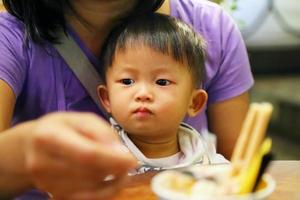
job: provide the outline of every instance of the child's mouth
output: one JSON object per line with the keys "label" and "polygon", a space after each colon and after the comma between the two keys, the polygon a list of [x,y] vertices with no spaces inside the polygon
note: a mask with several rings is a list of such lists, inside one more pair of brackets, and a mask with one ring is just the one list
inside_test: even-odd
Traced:
{"label": "child's mouth", "polygon": [[150,109],[143,107],[141,107],[139,108],[134,111],[134,115],[135,114],[140,118],[144,118],[148,117],[153,114]]}

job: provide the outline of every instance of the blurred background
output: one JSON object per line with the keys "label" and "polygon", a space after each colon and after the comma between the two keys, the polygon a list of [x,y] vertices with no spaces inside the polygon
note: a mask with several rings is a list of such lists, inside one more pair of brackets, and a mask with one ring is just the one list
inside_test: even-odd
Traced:
{"label": "blurred background", "polygon": [[[255,80],[255,84],[251,91],[251,101],[256,102],[267,101],[273,103],[275,108],[269,128],[267,133],[273,138],[273,150],[277,159],[300,159],[300,0],[211,0],[218,3],[230,13],[238,25],[241,31],[246,44]],[[3,9],[1,0],[0,1],[0,10]]]}
{"label": "blurred background", "polygon": [[300,159],[300,0],[226,0],[222,1],[216,1],[230,13],[238,25],[241,31],[247,47],[252,69],[255,79],[255,84],[251,91],[251,101],[256,102],[267,101],[273,103],[275,108],[269,128],[267,133],[273,138],[273,149],[276,159]]}

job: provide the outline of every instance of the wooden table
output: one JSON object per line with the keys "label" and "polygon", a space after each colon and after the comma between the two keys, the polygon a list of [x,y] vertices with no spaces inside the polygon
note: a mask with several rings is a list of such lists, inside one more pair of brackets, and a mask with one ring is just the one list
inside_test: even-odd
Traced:
{"label": "wooden table", "polygon": [[[268,199],[269,200],[285,200],[283,199],[292,200],[296,200],[300,199],[300,161],[273,161],[268,171],[276,181],[276,189]],[[146,174],[131,177],[126,187],[125,187],[112,199],[117,200],[141,200],[139,199],[148,200],[158,200],[151,190],[150,185],[151,178],[156,174],[154,173],[148,173]]]}
{"label": "wooden table", "polygon": [[276,182],[276,188],[268,200],[284,200],[282,199],[291,200],[296,200],[300,199],[300,161],[274,161],[270,167],[269,173],[273,176]]}

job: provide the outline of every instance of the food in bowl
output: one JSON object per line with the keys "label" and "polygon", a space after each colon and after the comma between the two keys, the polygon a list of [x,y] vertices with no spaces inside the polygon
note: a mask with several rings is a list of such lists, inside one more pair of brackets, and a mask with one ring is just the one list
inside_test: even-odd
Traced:
{"label": "food in bowl", "polygon": [[244,194],[237,194],[233,193],[236,187],[235,183],[229,182],[228,175],[230,172],[230,165],[211,165],[207,166],[195,166],[185,169],[164,171],[158,174],[153,178],[151,183],[152,189],[157,196],[162,200],[205,200],[216,200],[220,199],[229,200],[235,200],[237,199],[242,200],[246,199],[257,200],[263,200],[272,193],[275,188],[275,183],[271,176],[266,174],[263,176],[263,180],[256,191],[254,193]]}

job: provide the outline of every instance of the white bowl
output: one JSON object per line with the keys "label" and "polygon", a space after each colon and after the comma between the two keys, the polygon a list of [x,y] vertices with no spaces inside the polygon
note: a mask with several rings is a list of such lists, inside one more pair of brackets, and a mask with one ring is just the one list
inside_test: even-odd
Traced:
{"label": "white bowl", "polygon": [[[172,170],[168,170],[160,173],[153,177],[151,184],[152,189],[157,196],[158,196],[160,200],[263,200],[267,198],[274,190],[276,185],[274,179],[268,174],[264,174],[262,179],[264,183],[264,187],[260,188],[257,192],[247,194],[239,195],[216,195],[198,194],[181,191],[176,191],[176,189],[172,189],[167,185],[174,184],[175,180],[180,176],[181,171]],[[180,184],[187,185],[191,184],[188,176],[182,179],[182,175],[180,178]],[[208,169],[210,167],[205,167]],[[211,171],[210,169],[206,171]]]}

